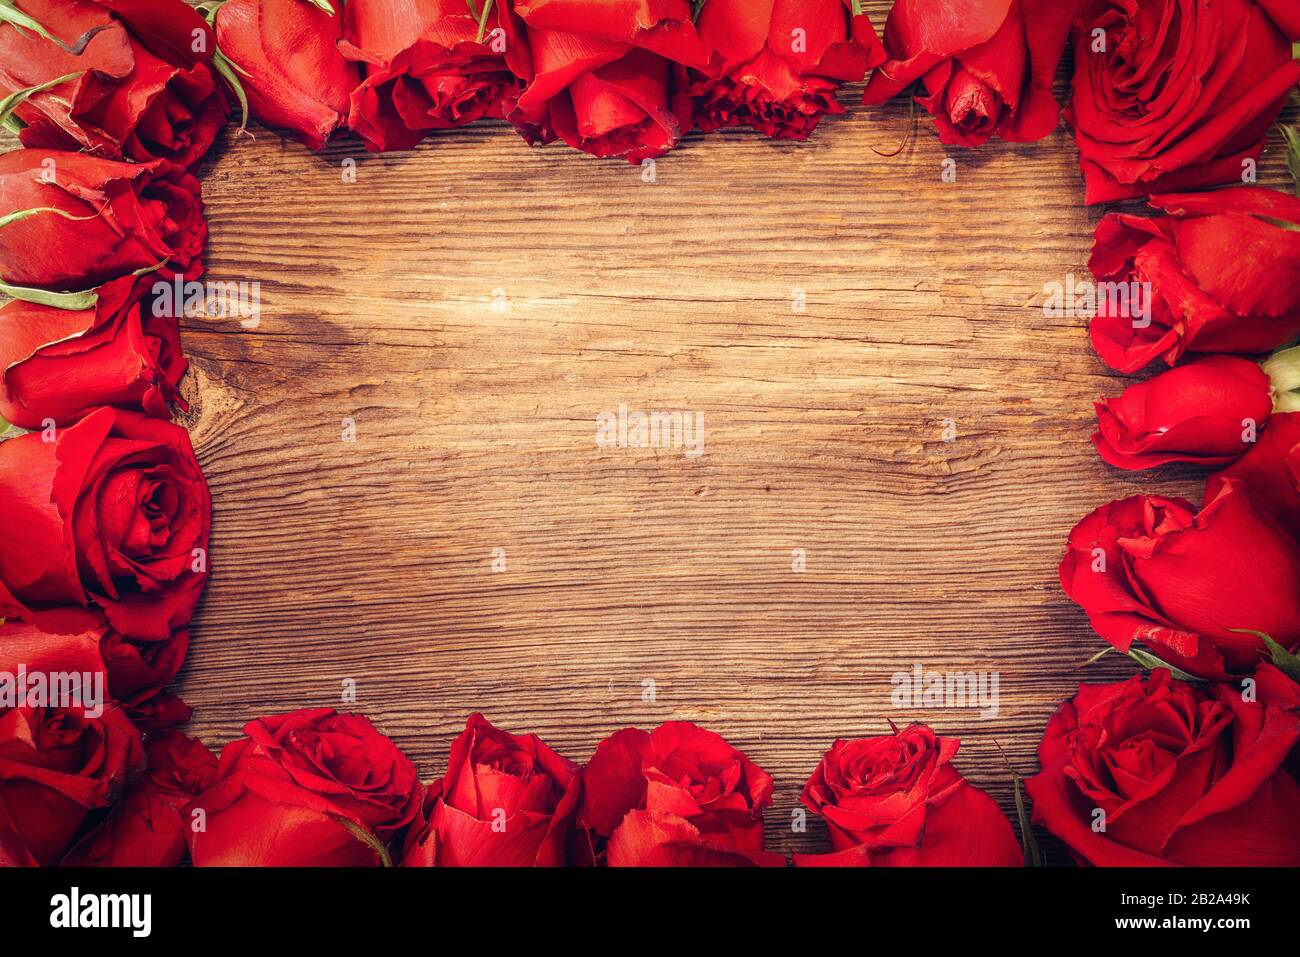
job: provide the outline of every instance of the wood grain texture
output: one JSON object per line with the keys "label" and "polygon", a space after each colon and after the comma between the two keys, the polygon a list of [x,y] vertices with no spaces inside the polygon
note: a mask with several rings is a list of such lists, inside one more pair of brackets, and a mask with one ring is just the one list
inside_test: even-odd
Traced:
{"label": "wood grain texture", "polygon": [[[219,747],[257,715],[340,703],[342,681],[356,680],[359,709],[397,740],[429,779],[443,771],[449,744],[472,710],[515,732],[533,731],[578,762],[615,728],[688,718],[722,733],[777,778],[771,842],[781,851],[817,848],[820,826],[789,830],[801,785],[832,741],[921,720],[963,741],[958,767],[1013,814],[1009,765],[1029,775],[1043,725],[1102,644],[1056,582],[1056,566],[1072,524],[1101,503],[1145,489],[1199,496],[1198,475],[1174,468],[1130,476],[1106,468],[1091,449],[1092,401],[1123,387],[1090,352],[1083,319],[1045,319],[1043,284],[1084,272],[1098,210],[1086,210],[1072,141],[1064,129],[1041,144],[956,152],[957,183],[940,181],[946,152],[924,120],[902,154],[886,158],[908,129],[905,103],[866,111],[849,93],[850,115],[827,120],[808,144],[774,143],[747,132],[692,137],[644,183],[639,169],[553,147],[533,151],[499,123],[437,137],[409,155],[368,156],[349,138],[320,156],[264,130],[230,136],[202,173],[211,228],[210,279],[261,282],[262,322],[252,331],[231,320],[187,321],[189,424],[215,499],[214,570],[179,691],[197,709],[190,730]],[[619,408],[704,412],[706,453],[694,460],[673,449],[602,449],[595,442],[597,414]],[[1000,713],[891,708],[891,673],[923,667],[999,673]],[[1273,139],[1260,181],[1285,185],[1280,143]],[[1088,668],[1090,680],[1132,673],[1117,661]],[[356,159],[356,183],[341,181],[344,159]],[[807,571],[792,571],[793,549],[806,549]],[[356,420],[356,442],[342,441],[343,419]],[[506,550],[507,571],[490,566],[496,548]],[[955,422],[956,441],[943,441],[943,419]]]}

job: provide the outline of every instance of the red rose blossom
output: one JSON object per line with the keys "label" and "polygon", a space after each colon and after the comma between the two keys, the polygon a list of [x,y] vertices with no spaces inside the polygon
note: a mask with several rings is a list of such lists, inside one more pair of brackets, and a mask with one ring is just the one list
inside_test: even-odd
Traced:
{"label": "red rose blossom", "polygon": [[1259,440],[1245,456],[1208,479],[1205,495],[1207,500],[1217,497],[1228,483],[1238,483],[1248,488],[1256,510],[1277,528],[1300,540],[1300,468],[1300,413],[1275,414]]}
{"label": "red rose blossom", "polygon": [[1038,751],[1042,771],[1025,783],[1033,804],[1033,819],[1061,839],[1080,863],[1101,866],[1300,866],[1300,828],[1296,822],[1300,785],[1282,766],[1300,736],[1300,712],[1267,701],[1247,702],[1235,684],[1212,684],[1203,689],[1170,679],[1169,672],[1159,668],[1149,675],[1109,685],[1086,685],[1051,718]]}

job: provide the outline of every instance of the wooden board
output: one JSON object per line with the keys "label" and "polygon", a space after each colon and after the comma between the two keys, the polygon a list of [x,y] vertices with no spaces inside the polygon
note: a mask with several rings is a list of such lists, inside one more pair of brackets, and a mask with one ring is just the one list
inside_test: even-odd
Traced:
{"label": "wooden board", "polygon": [[[685,718],[719,731],[777,778],[771,843],[785,852],[820,846],[819,824],[791,832],[799,789],[831,741],[921,720],[963,741],[958,767],[1012,812],[1010,766],[1029,775],[1044,721],[1086,674],[1079,666],[1103,645],[1057,584],[1056,569],[1069,528],[1098,504],[1146,489],[1198,497],[1201,480],[1186,469],[1125,476],[1102,465],[1091,448],[1092,400],[1122,388],[1089,350],[1084,319],[1045,319],[1043,284],[1083,274],[1098,210],[1085,210],[1073,143],[1064,129],[1042,144],[955,152],[957,182],[941,181],[945,151],[924,119],[905,151],[887,158],[908,130],[906,104],[866,111],[851,94],[850,115],[827,120],[808,144],[774,143],[747,132],[692,137],[644,182],[642,169],[553,147],[533,151],[499,123],[441,136],[412,153],[375,158],[347,139],[320,156],[264,130],[230,137],[202,174],[211,227],[210,278],[261,282],[261,324],[250,331],[232,319],[187,321],[189,424],[215,499],[214,571],[179,690],[197,710],[190,730],[219,747],[256,715],[340,703],[344,681],[356,681],[357,704],[417,762],[426,781],[443,772],[449,743],[475,709],[510,731],[531,731],[579,762],[613,729]],[[999,674],[1000,712],[891,707],[891,674],[922,667]],[[629,410],[703,412],[705,453],[597,446],[599,414]],[[1286,184],[1279,139],[1273,138],[1261,182]],[[1122,660],[1086,670],[1096,680],[1132,673]],[[356,160],[356,183],[343,182],[344,160]],[[795,549],[806,550],[806,571],[793,571]]]}

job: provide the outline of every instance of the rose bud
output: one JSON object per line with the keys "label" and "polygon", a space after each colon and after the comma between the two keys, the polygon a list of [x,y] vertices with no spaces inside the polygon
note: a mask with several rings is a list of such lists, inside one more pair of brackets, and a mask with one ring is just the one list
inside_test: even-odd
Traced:
{"label": "rose bud", "polygon": [[1259,701],[1245,703],[1240,687],[1217,683],[1202,689],[1171,679],[1168,670],[1157,669],[1147,677],[1138,676],[1116,684],[1086,685],[1050,719],[1038,752],[1042,771],[1025,782],[1033,804],[1033,819],[1061,839],[1079,864],[1099,866],[1294,866],[1300,863],[1300,829],[1294,811],[1300,804],[1300,784],[1281,767],[1300,735],[1300,714]]}
{"label": "rose bud", "polygon": [[535,735],[517,737],[493,727],[481,714],[472,714],[452,747],[446,776],[431,785],[405,849],[404,866],[564,866],[578,798],[578,768],[548,747]]}
{"label": "rose bud", "polygon": [[689,0],[664,0],[642,18],[632,5],[615,4],[596,6],[576,0],[515,0],[515,10],[527,25],[534,75],[508,117],[529,143],[550,142],[558,137],[571,146],[599,157],[618,157],[634,163],[668,152],[691,126],[693,107],[690,98],[674,88],[674,72],[685,66],[706,71],[711,56],[694,29]]}
{"label": "rose bud", "polygon": [[77,310],[94,307],[93,289],[115,279],[157,270],[163,279],[178,274],[197,276],[207,232],[197,180],[178,166],[161,161],[137,165],[98,159],[84,154],[27,149],[0,154],[0,216],[8,220],[0,226],[0,291],[21,299]]}
{"label": "rose bud", "polygon": [[1224,479],[1198,514],[1186,501],[1143,495],[1111,503],[1088,516],[1071,532],[1067,553],[1060,566],[1060,579],[1066,594],[1086,611],[1097,634],[1126,654],[1137,640],[1147,644],[1160,659],[1194,676],[1220,681],[1252,672],[1265,653],[1261,639],[1242,630],[1265,632],[1290,650],[1300,645],[1300,549],[1291,527],[1275,525],[1249,485],[1238,479]]}
{"label": "rose bud", "polygon": [[211,510],[210,495],[184,428],[143,415],[104,408],[91,413],[74,426],[24,435],[0,443],[0,498],[5,504],[6,522],[0,526],[0,615],[20,617],[52,632],[75,633],[107,624],[128,638],[163,641],[189,623],[207,577],[207,552]]}
{"label": "rose bud", "polygon": [[193,715],[193,709],[177,695],[165,690],[140,698],[123,706],[132,723],[142,732],[155,732],[171,729],[187,723]]}
{"label": "rose bud", "polygon": [[1292,41],[1298,40],[1295,12],[1288,13],[1286,27],[1270,17],[1270,11],[1288,9],[1287,0],[1214,0],[1189,9],[1184,0],[1158,0],[1140,5],[1118,4],[1110,0],[1082,0],[1074,24],[1074,95],[1066,116],[1075,129],[1089,204],[1243,181],[1261,155],[1266,134],[1279,115],[1289,92],[1300,80],[1300,64],[1293,59]]}
{"label": "rose bud", "polygon": [[223,749],[215,783],[193,800],[185,816],[198,822],[187,835],[195,866],[373,866],[390,863],[387,847],[413,821],[420,805],[418,773],[408,758],[364,717],[321,708],[255,720],[244,726],[244,736]]}
{"label": "rose bud", "polygon": [[145,640],[128,638],[111,629],[106,629],[100,641],[100,649],[106,671],[109,694],[123,705],[129,714],[160,692],[179,672],[185,661],[189,646],[189,632],[183,628],[163,640]]}
{"label": "rose bud", "polygon": [[810,811],[825,818],[833,855],[796,855],[798,866],[1023,866],[1023,854],[1009,822],[994,800],[968,782],[950,763],[961,743],[956,739],[938,737],[929,727],[916,724],[890,735],[835,742],[805,785],[800,800]]}
{"label": "rose bud", "polygon": [[1149,468],[1172,462],[1190,462],[1208,466],[1226,466],[1248,450],[1273,411],[1269,378],[1255,362],[1235,356],[1212,356],[1167,371],[1149,380],[1129,387],[1120,397],[1095,404],[1099,428],[1092,438],[1103,460],[1117,468],[1133,470]]}
{"label": "rose bud", "polygon": [[473,16],[464,0],[409,0],[397,6],[384,0],[349,0],[344,7],[342,54],[364,64],[365,80],[352,92],[349,123],[372,151],[411,149],[433,131],[463,126],[485,117],[502,117],[510,110],[528,72],[528,49],[518,20],[510,13],[507,1],[486,5],[482,24]]}
{"label": "rose bud", "polygon": [[12,5],[41,26],[49,36],[9,23],[0,24],[0,87],[6,95],[41,86],[16,109],[16,117],[26,125],[19,136],[24,146],[88,152],[107,159],[125,158],[143,163],[162,158],[188,168],[209,150],[228,118],[228,103],[213,71],[214,38],[203,18],[183,0],[20,0]]}
{"label": "rose bud", "polygon": [[1151,205],[1170,214],[1156,219],[1117,213],[1106,216],[1098,226],[1090,266],[1094,277],[1122,295],[1101,303],[1090,330],[1093,347],[1107,365],[1123,374],[1137,372],[1158,358],[1173,366],[1188,352],[1252,354],[1273,350],[1300,335],[1300,246],[1300,199],[1274,190],[1243,187],[1211,193],[1152,197]]}
{"label": "rose bud", "polygon": [[107,405],[167,419],[172,403],[188,409],[178,390],[188,364],[182,353],[175,319],[155,316],[147,303],[142,306],[134,291],[138,280],[123,278],[102,286],[95,306],[75,311],[15,300],[0,309],[0,418],[27,430],[42,430],[47,419],[68,426],[99,406]]}
{"label": "rose bud", "polygon": [[926,92],[916,101],[933,115],[942,144],[977,147],[995,135],[1010,142],[1034,142],[1051,134],[1059,125],[1060,109],[1053,93],[1053,79],[1066,45],[1075,0],[974,0],[953,13],[947,0],[897,0],[886,22],[883,39],[888,60],[873,73],[864,95],[865,104],[883,104],[920,80]]}
{"label": "rose bud", "polygon": [[306,0],[227,0],[216,10],[215,29],[221,52],[237,70],[253,116],[269,127],[292,131],[310,150],[322,150],[328,137],[345,122],[351,94],[360,82],[359,70],[337,49],[342,36],[342,17]]}
{"label": "rose bud", "polygon": [[718,735],[687,722],[667,722],[649,733],[636,729],[624,729],[603,740],[581,774],[583,792],[577,822],[582,834],[575,840],[584,862],[620,866],[785,866],[784,856],[766,851],[762,812],[772,803],[772,778]]}
{"label": "rose bud", "polygon": [[191,822],[184,812],[191,800],[213,783],[217,768],[217,759],[201,742],[173,730],[151,735],[143,742],[148,770],[128,781],[121,799],[106,819],[80,840],[62,861],[63,866],[171,867],[179,865],[187,853],[187,835]]}
{"label": "rose bud", "polygon": [[884,61],[884,51],[867,15],[853,13],[848,0],[707,0],[700,13],[696,26],[702,41],[715,52],[719,63],[715,76],[693,72],[689,94],[696,98],[695,121],[705,132],[732,126],[749,126],[772,138],[804,140],[810,135],[824,115],[845,112],[835,95],[842,83],[861,81],[869,70]]}

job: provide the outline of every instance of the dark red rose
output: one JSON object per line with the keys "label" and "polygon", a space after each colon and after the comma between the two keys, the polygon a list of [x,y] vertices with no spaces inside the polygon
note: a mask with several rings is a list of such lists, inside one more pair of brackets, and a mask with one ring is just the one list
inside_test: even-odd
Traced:
{"label": "dark red rose", "polygon": [[641,0],[617,0],[595,5],[578,0],[515,0],[515,10],[527,25],[534,74],[509,118],[530,143],[559,140],[598,157],[619,157],[635,163],[670,151],[691,127],[693,104],[683,89],[674,89],[675,73],[685,66],[706,70],[711,56],[694,29],[689,0],[662,0],[648,5]]}
{"label": "dark red rose", "polygon": [[[1075,70],[1072,101],[1066,116],[1076,130],[1088,204],[1244,181],[1251,161],[1259,159],[1268,129],[1276,120],[1290,91],[1300,80],[1300,64],[1293,59],[1292,41],[1298,40],[1293,2],[1282,0],[1260,3],[1255,0],[1159,0],[1138,4],[1120,0],[1082,0],[1074,24]],[[1285,10],[1287,23],[1273,20],[1269,12]]]}
{"label": "dark red rose", "polygon": [[696,26],[702,41],[715,52],[715,66],[708,75],[693,71],[690,95],[696,98],[695,121],[705,132],[743,124],[774,138],[806,140],[824,115],[845,112],[835,95],[842,83],[862,80],[867,71],[885,61],[884,51],[867,15],[852,15],[849,0],[707,0],[700,13]]}
{"label": "dark red rose", "polygon": [[966,780],[950,763],[961,743],[956,739],[939,737],[928,727],[917,724],[890,735],[835,742],[804,786],[801,798],[803,805],[826,820],[833,855],[796,855],[798,866],[1023,866],[1023,855],[1009,822],[994,800]]}
{"label": "dark red rose", "polygon": [[180,0],[18,0],[13,4],[74,51],[81,37],[90,37],[79,56],[47,38],[7,23],[0,25],[0,87],[5,95],[76,74],[75,78],[32,95],[15,113],[26,126],[20,135],[24,146],[88,152],[107,159],[125,158],[141,162],[162,158],[188,167],[208,151],[228,118],[228,103],[211,67],[215,45],[210,29],[193,8]]}
{"label": "dark red rose", "polygon": [[1300,784],[1281,767],[1300,735],[1300,713],[1267,703],[1244,701],[1241,689],[1231,684],[1214,684],[1202,689],[1170,679],[1169,671],[1158,669],[1145,679],[1140,676],[1112,685],[1082,685],[1076,697],[1062,705],[1048,725],[1038,752],[1042,771],[1025,783],[1033,802],[1033,820],[1061,838],[1079,863],[1097,866],[1294,866],[1300,863],[1300,829],[1296,821]]}
{"label": "dark red rose", "polygon": [[507,0],[492,5],[482,24],[473,17],[465,0],[410,0],[397,6],[382,0],[351,0],[344,6],[344,38],[340,49],[345,55],[364,64],[365,80],[352,92],[349,124],[373,151],[411,149],[432,131],[462,126],[485,117],[501,117],[510,111],[529,71],[528,49],[518,21],[510,12]]}
{"label": "dark red rose", "polygon": [[77,311],[14,300],[0,308],[0,417],[24,429],[42,430],[47,419],[68,426],[101,405],[144,412],[156,417],[169,418],[171,403],[188,408],[180,397],[179,383],[188,365],[182,354],[176,319],[155,316],[146,302],[142,307],[135,290],[136,280],[126,277],[101,287],[95,307]]}
{"label": "dark red rose", "polygon": [[1099,223],[1090,265],[1093,275],[1103,283],[1150,285],[1149,317],[1102,302],[1091,327],[1092,344],[1100,357],[1113,369],[1126,373],[1138,372],[1158,358],[1173,366],[1187,352],[1251,354],[1274,350],[1300,334],[1300,255],[1300,199],[1277,191],[1245,187],[1202,194],[1152,197],[1151,205],[1170,214],[1159,219],[1113,213]]}
{"label": "dark red rose", "polygon": [[184,428],[143,415],[104,408],[90,414],[72,427],[55,430],[55,441],[45,441],[49,433],[31,433],[0,443],[0,497],[7,520],[0,524],[0,615],[21,617],[50,632],[82,632],[106,624],[131,639],[165,641],[189,623],[207,577],[207,553],[211,511],[210,495]]}
{"label": "dark red rose", "polygon": [[188,836],[195,866],[373,866],[388,862],[387,848],[415,818],[421,802],[417,770],[395,744],[363,717],[319,708],[255,720],[244,727],[245,737],[232,742],[222,751],[215,783],[192,802],[186,816],[202,811]]}
{"label": "dark red rose", "polygon": [[473,714],[452,747],[446,776],[430,785],[417,822],[408,839],[403,862],[405,866],[564,866],[578,798],[578,768],[545,745],[536,735],[517,737],[493,727],[481,714]]}
{"label": "dark red rose", "polygon": [[124,706],[128,716],[134,725],[142,732],[156,732],[175,728],[188,722],[192,716],[194,710],[176,694],[164,690],[145,696],[138,696],[135,701]]}
{"label": "dark red rose", "polygon": [[337,11],[332,15],[308,0],[227,0],[216,10],[215,31],[222,52],[237,69],[253,116],[269,127],[290,130],[312,150],[322,150],[328,137],[345,122],[351,94],[361,80],[358,68],[341,54],[337,46],[342,37],[342,18]]}
{"label": "dark red rose", "polygon": [[1269,378],[1255,362],[1235,356],[1212,356],[1167,371],[1147,381],[1130,386],[1120,397],[1096,403],[1099,429],[1092,438],[1104,461],[1121,469],[1144,469],[1172,462],[1191,462],[1207,466],[1225,466],[1247,452],[1272,413],[1272,397]]}
{"label": "dark red rose", "polygon": [[1053,94],[1052,81],[1065,48],[1075,0],[966,0],[956,5],[950,0],[896,0],[884,29],[884,45],[889,59],[873,73],[863,99],[868,104],[882,104],[920,80],[926,92],[916,100],[933,115],[941,142],[951,145],[979,146],[995,135],[1012,142],[1034,142],[1051,134],[1059,125],[1060,109]]}
{"label": "dark red rose", "polygon": [[64,866],[169,867],[180,864],[187,851],[186,834],[191,823],[184,810],[193,798],[211,785],[216,775],[217,759],[201,742],[173,730],[151,735],[144,742],[147,770],[129,781],[121,799],[106,819],[79,841],[62,862]]}
{"label": "dark red rose", "polygon": [[1220,680],[1252,672],[1265,653],[1262,641],[1240,629],[1265,632],[1289,649],[1300,646],[1300,549],[1295,536],[1296,525],[1279,526],[1269,517],[1265,502],[1241,479],[1223,478],[1198,514],[1186,500],[1139,496],[1111,503],[1088,516],[1072,531],[1059,576],[1066,594],[1085,610],[1096,633],[1123,652],[1140,640],[1168,663],[1196,676]]}
{"label": "dark red rose", "polygon": [[636,729],[624,729],[603,740],[581,774],[583,794],[578,816],[580,856],[611,866],[785,866],[783,856],[765,850],[763,811],[772,803],[772,778],[718,735],[687,722],[667,722],[649,733]]}
{"label": "dark red rose", "polygon": [[121,702],[129,714],[160,692],[177,674],[185,661],[189,646],[189,631],[182,629],[162,640],[130,639],[111,629],[106,629],[100,641],[101,653],[107,674],[109,693],[115,699]]}
{"label": "dark red rose", "polygon": [[[0,280],[11,286],[58,292],[82,292],[126,276],[157,270],[164,279],[178,273],[197,276],[207,234],[198,181],[178,166],[162,161],[137,165],[104,160],[77,153],[26,149],[0,154],[0,217],[32,209],[57,209],[63,214],[41,211],[0,227]],[[20,298],[34,297],[6,289]]]}

